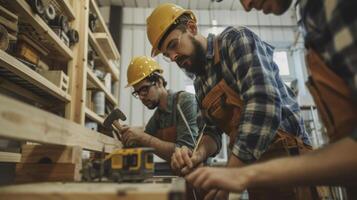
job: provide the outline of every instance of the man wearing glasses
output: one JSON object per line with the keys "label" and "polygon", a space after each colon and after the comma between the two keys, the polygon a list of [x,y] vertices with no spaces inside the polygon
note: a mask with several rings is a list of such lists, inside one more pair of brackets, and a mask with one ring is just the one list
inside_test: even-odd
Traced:
{"label": "man wearing glasses", "polygon": [[[156,154],[165,160],[170,161],[172,155],[175,151],[175,148],[184,146],[192,149],[198,133],[197,118],[198,112],[197,103],[193,94],[183,91],[175,92],[166,89],[167,83],[162,75],[163,71],[157,62],[150,57],[141,56],[132,59],[128,67],[127,73],[128,87],[133,87],[132,95],[140,100],[148,109],[157,109],[144,129],[132,127],[127,127],[123,130],[122,141],[125,145],[134,143],[140,145],[154,148]],[[182,112],[177,109],[180,108]]]}
{"label": "man wearing glasses", "polygon": [[[310,149],[308,137],[305,131],[298,104],[294,99],[291,91],[283,82],[279,74],[278,66],[273,61],[273,47],[262,41],[258,36],[248,29],[243,27],[229,27],[217,36],[210,34],[207,38],[199,33],[196,18],[193,12],[171,3],[165,3],[156,7],[147,19],[147,34],[152,47],[152,57],[160,53],[178,64],[178,66],[193,78],[196,95],[206,126],[203,137],[195,153],[185,147],[177,149],[171,161],[172,167],[176,170],[180,170],[182,174],[189,174],[203,161],[219,152],[221,145],[221,136],[223,132],[230,136],[230,146],[231,152],[227,167],[241,167],[256,161],[289,155],[295,155]],[[310,192],[309,188],[295,188],[282,187],[278,188],[264,188],[260,191],[248,191],[250,199],[256,199],[267,197],[274,199],[294,199],[296,195],[303,194],[302,199],[309,199]],[[214,188],[206,195],[206,199],[227,199],[227,193]]]}

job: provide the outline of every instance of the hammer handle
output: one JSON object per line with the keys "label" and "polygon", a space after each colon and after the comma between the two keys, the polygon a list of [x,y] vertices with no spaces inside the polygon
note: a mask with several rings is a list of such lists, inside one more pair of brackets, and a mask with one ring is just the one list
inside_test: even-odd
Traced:
{"label": "hammer handle", "polygon": [[113,124],[116,129],[120,132],[122,129],[122,127],[120,123],[116,120],[114,122],[113,120]]}

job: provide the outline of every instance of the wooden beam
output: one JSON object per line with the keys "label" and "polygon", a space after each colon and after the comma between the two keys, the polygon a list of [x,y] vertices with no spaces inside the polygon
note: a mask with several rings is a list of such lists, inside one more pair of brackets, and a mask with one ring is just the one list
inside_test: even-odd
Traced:
{"label": "wooden beam", "polygon": [[21,146],[21,156],[22,154],[21,161],[23,163],[39,163],[45,158],[51,162],[54,163],[66,163],[81,164],[82,148],[78,146],[72,146],[52,145],[42,145],[26,144]]}
{"label": "wooden beam", "polygon": [[88,200],[109,199],[132,200],[170,200],[175,199],[180,200],[185,199],[185,181],[181,178],[174,178],[171,183],[120,183],[122,184],[114,183],[47,183],[27,184],[8,186],[4,186],[0,188],[0,194],[3,199],[14,199],[19,200],[32,198],[35,199],[51,199],[74,200]]}
{"label": "wooden beam", "polygon": [[86,116],[96,122],[102,124],[104,122],[104,118],[98,115],[94,112],[88,108],[86,106],[85,112]]}
{"label": "wooden beam", "polygon": [[80,181],[81,177],[80,172],[81,168],[80,164],[66,163],[52,163],[48,164],[34,163],[17,163],[16,166],[16,175],[15,182],[18,183],[39,182],[60,181]]}
{"label": "wooden beam", "polygon": [[19,153],[6,152],[0,151],[0,162],[5,162],[16,163],[20,162],[21,158],[21,154]]}
{"label": "wooden beam", "polygon": [[36,86],[55,97],[65,102],[69,102],[71,99],[70,95],[63,91],[48,80],[40,75],[12,56],[11,56],[4,51],[0,50],[0,66],[5,68],[24,79],[25,80]]}
{"label": "wooden beam", "polygon": [[0,6],[0,15],[1,15],[8,19],[12,21],[18,21],[18,16],[11,12],[7,9],[2,6]]}
{"label": "wooden beam", "polygon": [[55,33],[43,20],[41,17],[33,12],[30,6],[26,1],[22,0],[11,0],[13,1],[8,1],[9,4],[14,7],[20,16],[27,20],[27,22],[31,24],[34,29],[47,40],[51,43],[56,50],[61,53],[63,57],[62,58],[66,60],[70,60],[73,58],[72,51],[69,47],[64,44],[64,43]]}
{"label": "wooden beam", "polygon": [[4,25],[6,27],[11,31],[9,32],[16,32],[14,33],[18,32],[18,27],[17,22],[14,22],[9,20],[4,17],[0,16],[0,24]]}
{"label": "wooden beam", "polygon": [[102,151],[103,147],[106,152],[110,153],[113,149],[122,147],[120,142],[112,138],[86,128],[80,125],[55,115],[4,96],[0,94],[0,137],[17,140],[30,141],[39,143],[63,145],[75,146],[79,146],[85,149],[97,151]]}
{"label": "wooden beam", "polygon": [[87,64],[88,38],[88,34],[89,26],[88,28],[89,18],[88,20],[89,12],[89,0],[73,0],[72,3],[76,16],[76,19],[72,23],[74,29],[78,30],[79,35],[80,35],[78,44],[73,47],[74,56],[72,61],[69,62],[68,67],[68,74],[70,81],[69,90],[72,97],[72,101],[66,106],[66,118],[79,124],[84,125],[85,121],[85,105],[87,81],[87,72],[86,68]]}

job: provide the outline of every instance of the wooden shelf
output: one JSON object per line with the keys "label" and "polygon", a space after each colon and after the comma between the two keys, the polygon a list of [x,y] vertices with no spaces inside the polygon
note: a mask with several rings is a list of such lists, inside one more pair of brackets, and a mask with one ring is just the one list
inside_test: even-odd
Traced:
{"label": "wooden shelf", "polygon": [[[100,90],[104,92],[107,99],[115,106],[119,105],[118,104],[117,100],[114,97],[111,93],[111,92],[107,90],[107,89],[104,85],[95,75],[90,69],[87,69],[87,76],[89,81]],[[88,84],[90,84],[89,82]]]}
{"label": "wooden shelf", "polygon": [[122,144],[117,140],[102,134],[88,129],[83,126],[37,108],[4,96],[0,95],[0,138],[24,141],[29,141],[38,143],[49,144],[73,146],[79,146],[85,149],[101,152],[104,146],[106,152],[110,153],[117,148],[121,148]]}
{"label": "wooden shelf", "polygon": [[86,107],[85,110],[85,115],[92,120],[100,124],[103,124],[104,120],[104,118],[98,115],[93,111],[90,109]]}
{"label": "wooden shelf", "polygon": [[56,0],[55,2],[60,5],[66,16],[68,17],[69,21],[75,20],[75,15],[73,10],[72,7],[68,1],[69,0]]}
{"label": "wooden shelf", "polygon": [[[71,98],[71,96],[70,95],[59,88],[51,82],[36,72],[31,69],[27,66],[12,56],[1,50],[0,51],[0,69],[4,68],[16,75],[22,79],[28,81],[30,85],[31,84],[33,85],[54,97],[64,102],[70,102]],[[10,78],[8,77],[3,77],[6,78]]]}
{"label": "wooden shelf", "polygon": [[105,53],[105,54],[108,58],[109,59],[116,60],[120,58],[119,52],[118,51],[112,39],[111,38],[110,34],[109,34],[105,32],[97,33],[98,32],[94,33],[93,34],[94,38],[96,39],[102,49]]}
{"label": "wooden shelf", "polygon": [[[93,34],[98,34],[100,40],[106,40],[104,42],[110,45],[110,49],[106,49],[109,51],[107,52],[111,51],[108,57],[110,59],[116,60],[120,58],[120,56],[119,52],[114,43],[114,41],[108,29],[102,16],[96,3],[95,4],[95,0],[91,0],[89,1],[90,5],[90,10],[95,13],[98,17],[97,24],[98,24],[98,28],[96,29],[96,33]],[[97,41],[101,43],[103,41]]]}
{"label": "wooden shelf", "polygon": [[106,27],[105,22],[103,18],[95,1],[96,0],[89,0],[90,7],[90,11],[92,12],[98,17],[97,22],[97,27],[96,25],[97,29],[96,30],[100,32],[108,32]]}
{"label": "wooden shelf", "polygon": [[[61,59],[70,60],[73,58],[73,53],[71,49],[67,46],[61,40],[55,33],[43,20],[39,15],[34,13],[29,5],[26,1],[22,0],[11,0],[13,1],[8,1],[9,4],[16,9],[16,10],[20,16],[20,23],[23,19],[24,20],[35,30],[39,37],[40,42],[44,43],[48,48],[53,48],[54,52],[52,53],[56,54],[57,52],[61,55]],[[60,55],[56,55],[57,58]]]}
{"label": "wooden shelf", "polygon": [[21,154],[20,153],[6,152],[0,151],[0,162],[15,163],[16,163],[20,162],[21,158]]}
{"label": "wooden shelf", "polygon": [[108,59],[105,53],[101,47],[98,42],[95,38],[93,33],[90,31],[88,32],[89,36],[89,41],[92,46],[99,56],[101,60],[104,64],[109,72],[112,74],[112,78],[114,81],[118,81],[119,79],[119,70],[110,64]]}

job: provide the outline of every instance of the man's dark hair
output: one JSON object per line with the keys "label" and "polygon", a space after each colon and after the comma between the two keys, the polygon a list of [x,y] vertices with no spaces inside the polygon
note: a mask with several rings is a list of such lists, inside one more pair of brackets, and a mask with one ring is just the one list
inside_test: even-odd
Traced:
{"label": "man's dark hair", "polygon": [[154,72],[150,74],[146,79],[147,80],[150,82],[160,83],[159,82],[159,81],[161,78],[164,88],[166,88],[167,82],[158,72]]}
{"label": "man's dark hair", "polygon": [[191,15],[189,14],[183,14],[175,20],[175,21],[168,29],[164,34],[160,41],[159,40],[158,48],[160,51],[163,42],[167,37],[173,30],[177,29],[183,32],[184,34],[186,31],[186,25],[188,21],[193,19]]}

